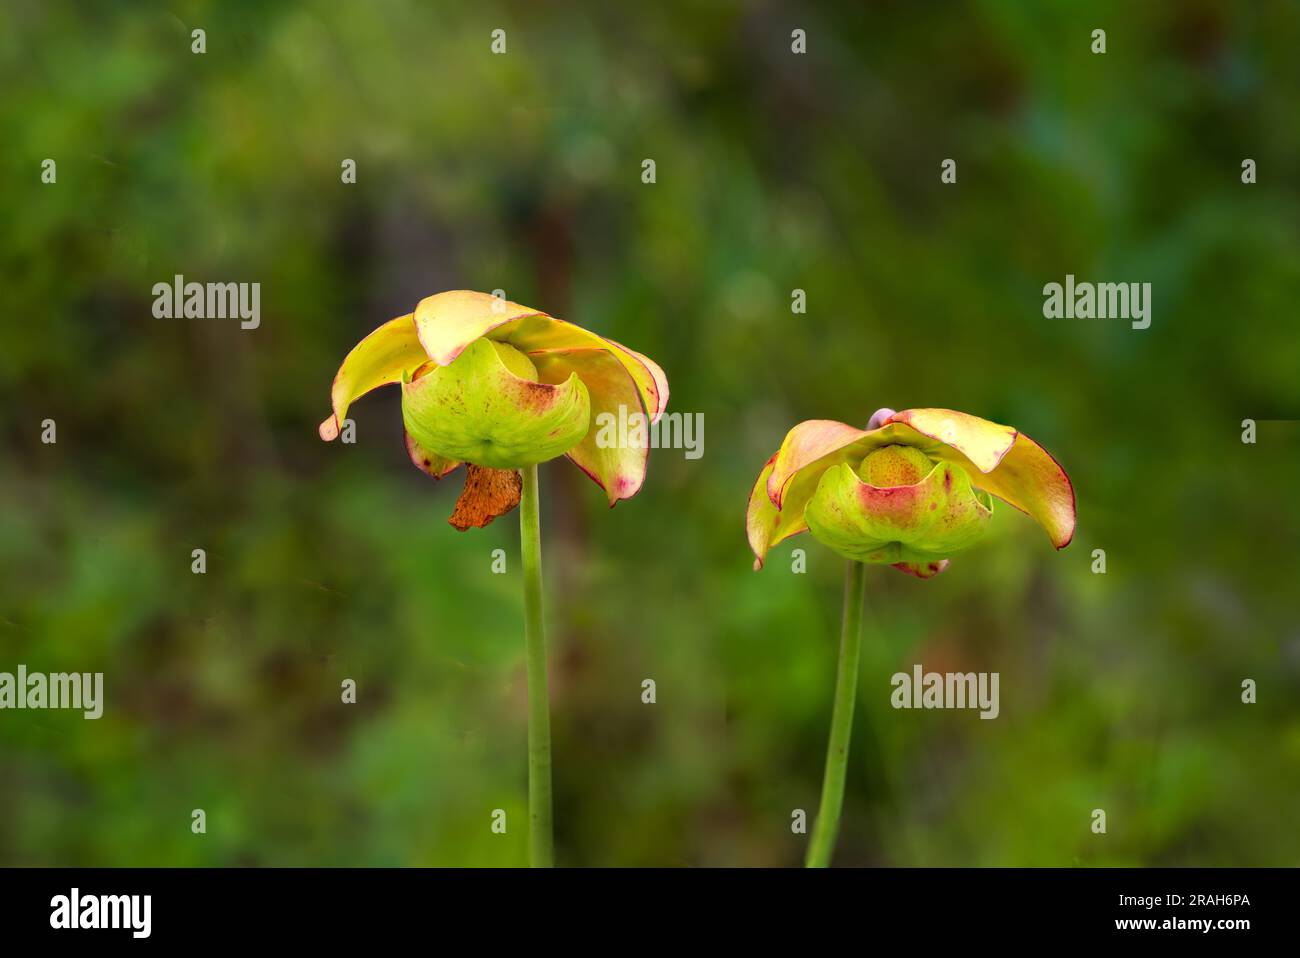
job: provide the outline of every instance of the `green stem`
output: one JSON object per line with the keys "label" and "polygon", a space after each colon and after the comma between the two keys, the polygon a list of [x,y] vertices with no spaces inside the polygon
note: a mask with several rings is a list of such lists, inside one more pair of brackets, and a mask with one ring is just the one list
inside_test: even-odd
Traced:
{"label": "green stem", "polygon": [[829,866],[837,836],[845,785],[847,762],[859,671],[860,637],[866,567],[862,562],[850,561],[846,569],[841,638],[834,702],[820,806],[806,857],[806,868],[823,868]]}
{"label": "green stem", "polygon": [[543,620],[539,499],[537,465],[522,468],[522,487],[520,511],[521,549],[524,583],[525,631],[528,704],[529,824],[529,858],[531,867],[551,867],[553,863],[552,810],[552,769],[546,647]]}

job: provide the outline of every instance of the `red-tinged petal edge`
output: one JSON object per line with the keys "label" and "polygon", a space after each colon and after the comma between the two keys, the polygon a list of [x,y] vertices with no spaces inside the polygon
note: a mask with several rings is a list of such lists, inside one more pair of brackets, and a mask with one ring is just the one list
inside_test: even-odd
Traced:
{"label": "red-tinged petal edge", "polygon": [[907,562],[893,563],[892,567],[906,574],[923,579],[931,578],[945,571],[949,565],[948,559],[934,561],[922,562]]}
{"label": "red-tinged petal edge", "polygon": [[404,442],[408,455],[415,466],[436,480],[443,478],[459,467],[463,462],[445,457],[427,450],[414,440],[408,432],[404,432]]}

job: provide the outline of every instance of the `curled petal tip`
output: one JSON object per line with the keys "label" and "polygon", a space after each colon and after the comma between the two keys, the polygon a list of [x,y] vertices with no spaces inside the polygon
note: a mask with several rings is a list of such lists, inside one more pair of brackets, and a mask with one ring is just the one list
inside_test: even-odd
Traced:
{"label": "curled petal tip", "polygon": [[413,317],[409,314],[389,321],[371,332],[348,353],[335,376],[331,388],[332,416],[319,426],[319,435],[326,441],[336,439],[352,402],[380,386],[396,384],[427,359],[417,337]]}
{"label": "curled petal tip", "polygon": [[873,430],[878,428],[885,424],[891,417],[895,415],[895,410],[888,407],[882,407],[873,413],[867,425],[867,430]]}
{"label": "curled petal tip", "polygon": [[412,462],[416,467],[436,480],[440,480],[461,465],[460,460],[452,460],[427,450],[414,440],[408,431],[404,436],[406,450]]}

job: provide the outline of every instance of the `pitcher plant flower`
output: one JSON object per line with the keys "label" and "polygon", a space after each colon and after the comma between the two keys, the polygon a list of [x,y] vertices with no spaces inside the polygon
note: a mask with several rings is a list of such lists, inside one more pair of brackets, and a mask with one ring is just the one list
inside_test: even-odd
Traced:
{"label": "pitcher plant flower", "polygon": [[1071,542],[1076,524],[1075,495],[1066,472],[1048,452],[1019,430],[961,412],[943,409],[880,410],[872,416],[865,431],[839,421],[811,420],[795,425],[761,471],[749,498],[746,531],[758,571],[773,545],[805,531],[848,560],[837,679],[821,804],[806,858],[809,867],[826,867],[830,862],[841,812],[850,732],[856,694],[866,564],[884,564],[926,580],[946,570],[950,557],[977,544],[988,530],[996,497],[1034,518],[1059,551]]}
{"label": "pitcher plant flower", "polygon": [[650,424],[659,420],[670,394],[663,370],[647,357],[616,342],[535,309],[480,292],[457,290],[426,297],[410,313],[385,323],[361,340],[344,359],[331,388],[332,413],[318,428],[326,442],[339,437],[350,403],[380,386],[400,384],[406,450],[416,467],[438,480],[465,465],[465,486],[448,521],[460,531],[483,526],[520,505],[529,721],[530,863],[535,866],[552,865],[551,763],[541,569],[538,464],[564,455],[603,489],[611,506],[638,493],[645,480],[649,442],[598,443],[597,417],[624,408],[643,410]]}

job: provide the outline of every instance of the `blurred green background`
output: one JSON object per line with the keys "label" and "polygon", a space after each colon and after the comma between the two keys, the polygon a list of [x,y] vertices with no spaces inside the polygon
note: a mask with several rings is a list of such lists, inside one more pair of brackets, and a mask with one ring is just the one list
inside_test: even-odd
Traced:
{"label": "blurred green background", "polygon": [[[807,837],[791,833],[791,811],[816,809],[833,686],[843,562],[805,535],[780,545],[762,573],[753,572],[742,519],[752,480],[791,424],[810,417],[863,423],[876,407],[947,406],[1018,426],[1058,456],[1078,489],[1079,534],[1060,554],[1030,520],[1003,506],[990,541],[929,583],[873,568],[840,865],[1283,865],[1300,863],[1300,627],[1295,613],[1300,474],[1299,14],[1294,3],[870,3],[818,12],[790,3],[641,4],[203,3],[80,5],[10,0],[0,13],[3,324],[0,328],[0,671],[104,671],[106,714],[0,711],[0,865],[517,865],[525,862],[525,709],[516,514],[464,535],[445,523],[461,480],[434,484],[405,459],[396,389],[359,402],[355,446],[317,439],[336,365],[362,334],[443,288],[496,290],[625,342],[661,362],[673,386],[670,410],[704,414],[704,458],[657,450],[642,494],[610,511],[599,489],[561,459],[542,470],[559,863],[569,865],[798,865]],[[891,709],[889,676],[920,662],[928,669],[1000,671],[1001,717]],[[1152,282],[1153,324],[1043,318],[1041,287],[1069,273],[1082,280]],[[151,286],[178,273],[196,281],[261,282],[261,324],[153,318]],[[190,574],[193,548],[207,549],[207,575]],[[791,548],[807,549],[807,574],[791,573]],[[489,831],[492,809],[508,811],[507,835]],[[958,160],[958,183],[939,183],[946,157]],[[1258,682],[1258,705],[1240,702],[1244,678]],[[193,808],[207,811],[207,834],[190,834]],[[206,29],[207,53],[191,54],[191,29]],[[1108,834],[1091,833],[1092,809],[1106,809]],[[1240,442],[1246,417],[1259,420],[1257,444]],[[40,183],[43,159],[57,160],[57,184]],[[1245,157],[1258,162],[1258,184],[1240,182]],[[807,55],[790,53],[794,28],[807,31]],[[357,184],[339,182],[344,158],[357,161]],[[358,682],[358,704],[339,702],[346,678]],[[1096,27],[1108,30],[1105,55],[1089,52]],[[643,679],[657,681],[658,704],[641,703]],[[57,445],[39,441],[44,419],[57,421]],[[490,572],[496,548],[510,555],[507,575]],[[793,289],[807,291],[807,314],[790,312]],[[641,183],[642,159],[657,161],[657,183]],[[490,53],[495,28],[506,30],[507,54]]]}

